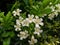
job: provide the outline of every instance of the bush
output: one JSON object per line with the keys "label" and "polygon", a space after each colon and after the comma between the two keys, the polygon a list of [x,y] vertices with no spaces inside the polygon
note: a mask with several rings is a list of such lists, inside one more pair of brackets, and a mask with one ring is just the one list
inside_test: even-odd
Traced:
{"label": "bush", "polygon": [[[60,1],[58,0],[16,0],[12,1],[12,0],[11,1],[7,0],[8,2],[7,3],[3,1],[1,1],[0,6],[1,6],[0,11],[0,44],[3,45],[60,45],[60,30],[59,32],[60,28]],[[5,6],[2,5],[1,7],[2,2],[6,3],[5,4],[6,6],[7,4],[6,9]]]}

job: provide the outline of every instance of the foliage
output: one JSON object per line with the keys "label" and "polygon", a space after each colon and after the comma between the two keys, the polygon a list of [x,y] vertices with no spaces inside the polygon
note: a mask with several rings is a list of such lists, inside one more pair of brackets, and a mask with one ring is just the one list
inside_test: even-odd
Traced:
{"label": "foliage", "polygon": [[3,9],[1,7],[0,14],[0,44],[3,45],[60,45],[60,0],[15,0],[14,3],[10,4],[11,5],[6,6],[6,8],[7,6],[6,11],[2,12]]}
{"label": "foliage", "polygon": [[[5,17],[4,12],[2,12],[0,13],[0,41],[3,41],[3,45],[8,45],[10,43],[10,39],[14,36],[14,30],[13,29],[14,22],[13,22],[13,16],[11,15],[11,12],[9,11],[8,14]],[[8,43],[8,44],[5,44]],[[5,40],[7,40],[5,41]],[[6,41],[7,41],[7,42]],[[6,43],[5,42],[6,42]]]}

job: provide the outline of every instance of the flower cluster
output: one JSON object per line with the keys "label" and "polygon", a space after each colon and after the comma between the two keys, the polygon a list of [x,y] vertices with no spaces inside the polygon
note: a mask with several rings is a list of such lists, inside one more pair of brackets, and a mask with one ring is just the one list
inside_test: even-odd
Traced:
{"label": "flower cluster", "polygon": [[[52,20],[55,16],[58,16],[58,12],[60,12],[60,4],[56,4],[55,6],[51,5],[53,6],[50,6],[50,8],[52,11],[50,12],[53,12],[49,14],[48,17],[48,18]],[[52,3],[51,2],[51,4],[52,4]]]}
{"label": "flower cluster", "polygon": [[[38,41],[35,35],[37,35],[39,37],[41,36],[41,34],[44,31],[41,29],[41,26],[43,26],[45,24],[43,23],[43,18],[40,17],[36,15],[31,15],[29,14],[27,15],[28,17],[24,18],[21,15],[20,13],[22,10],[17,9],[17,10],[13,11],[13,14],[14,16],[18,16],[18,19],[16,19],[16,25],[14,25],[15,31],[18,31],[19,33],[17,35],[20,38],[20,40],[24,40],[24,39],[27,39],[28,42],[30,45],[33,45],[38,42]],[[54,6],[52,5],[52,6],[50,6],[50,8],[52,13],[49,14],[48,17],[51,20],[54,18],[54,16],[58,16],[58,14],[60,12],[60,4],[58,4]],[[34,25],[33,25],[34,27],[32,27],[30,28],[30,24],[34,23]],[[26,27],[30,29],[22,29],[22,27],[25,27],[26,28]],[[45,17],[47,14],[45,14]],[[50,3],[51,5],[52,3]],[[28,38],[28,39],[27,38]]]}
{"label": "flower cluster", "polygon": [[[32,15],[28,14],[28,17],[24,19],[22,16],[20,16],[20,10],[17,9],[17,11],[12,11],[14,12],[13,15],[16,16],[17,14],[19,17],[20,18],[16,19],[16,25],[14,25],[15,29],[15,31],[19,31],[18,35],[17,35],[20,39],[21,40],[25,39],[29,37],[32,37],[30,38],[32,39],[28,41],[30,45],[34,45],[35,42],[36,44],[38,40],[34,38],[36,37],[34,35],[40,36],[40,32],[41,33],[44,31],[40,29],[42,28],[39,26],[43,26],[44,25],[43,20],[44,19],[40,18],[37,16]],[[23,31],[21,28],[22,27],[29,27],[29,23],[30,24],[33,23],[35,24],[33,32],[33,34],[30,34],[29,31],[24,29]],[[31,33],[31,30],[30,31]],[[31,36],[31,35],[32,35],[33,36]],[[18,14],[19,14],[19,15],[18,15]]]}

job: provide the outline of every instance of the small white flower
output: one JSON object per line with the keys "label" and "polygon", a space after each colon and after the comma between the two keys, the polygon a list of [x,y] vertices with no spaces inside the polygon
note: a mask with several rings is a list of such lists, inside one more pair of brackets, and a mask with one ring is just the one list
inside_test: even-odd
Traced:
{"label": "small white flower", "polygon": [[35,27],[34,35],[35,34],[37,34],[39,37],[40,33],[44,32],[43,31],[42,29],[41,31],[39,27]]}
{"label": "small white flower", "polygon": [[13,14],[14,16],[18,15],[19,16],[21,11],[23,10],[18,9],[15,11],[14,9]]}
{"label": "small white flower", "polygon": [[49,7],[51,8],[52,12],[55,11],[55,7],[53,6]]}
{"label": "small white flower", "polygon": [[56,7],[58,7],[60,10],[60,4],[57,4]]}
{"label": "small white flower", "polygon": [[48,15],[48,17],[51,21],[53,19],[55,15],[53,14],[55,13],[52,13]]}
{"label": "small white flower", "polygon": [[14,25],[15,29],[15,31],[20,31],[22,29],[20,27],[22,26],[18,25]]}
{"label": "small white flower", "polygon": [[57,11],[60,12],[60,4],[57,4],[56,7],[57,7]]}
{"label": "small white flower", "polygon": [[32,15],[28,14],[28,18],[25,19],[29,21],[29,23],[33,22],[34,15]]}
{"label": "small white flower", "polygon": [[55,16],[58,16],[58,12],[56,11],[54,12]]}
{"label": "small white flower", "polygon": [[20,17],[19,18],[20,25],[22,23],[23,19],[24,18]]}
{"label": "small white flower", "polygon": [[21,24],[23,20],[23,18],[22,17],[18,17],[20,18],[16,20],[16,24],[18,25],[22,25]]}
{"label": "small white flower", "polygon": [[51,5],[52,5],[52,2],[48,3]]}
{"label": "small white flower", "polygon": [[27,20],[23,20],[22,22],[22,26],[29,26],[29,21]]}
{"label": "small white flower", "polygon": [[23,19],[20,15],[19,20],[21,20],[22,22]]}
{"label": "small white flower", "polygon": [[39,28],[39,25],[43,26],[44,25],[42,21],[43,21],[43,19],[38,17],[39,16],[35,16],[35,18],[33,22],[35,23],[36,27],[38,26]]}
{"label": "small white flower", "polygon": [[54,17],[54,16],[58,16],[58,12],[56,11],[48,15],[48,17],[51,21]]}
{"label": "small white flower", "polygon": [[59,41],[56,41],[56,43],[60,43]]}
{"label": "small white flower", "polygon": [[20,37],[20,41],[21,40],[25,39],[29,36],[28,31],[24,30],[26,31],[21,31],[19,35],[18,33],[18,37]]}
{"label": "small white flower", "polygon": [[16,20],[16,25],[14,25],[16,31],[20,31],[21,29],[21,23],[23,20],[23,18],[22,17],[18,17],[20,18]]}
{"label": "small white flower", "polygon": [[28,41],[30,45],[35,45],[33,44],[37,43],[37,39],[33,38],[35,37],[33,36],[31,37],[31,41]]}
{"label": "small white flower", "polygon": [[40,27],[39,24],[35,24],[35,27]]}
{"label": "small white flower", "polygon": [[18,18],[16,21],[16,25],[21,25],[20,22],[20,20]]}

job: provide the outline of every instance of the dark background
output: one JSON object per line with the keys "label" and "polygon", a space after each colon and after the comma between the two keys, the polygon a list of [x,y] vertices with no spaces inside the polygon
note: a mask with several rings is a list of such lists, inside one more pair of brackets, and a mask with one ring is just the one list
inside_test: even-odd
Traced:
{"label": "dark background", "polygon": [[16,0],[0,0],[0,11],[2,11],[6,12],[10,10],[12,6],[12,3],[13,5]]}

